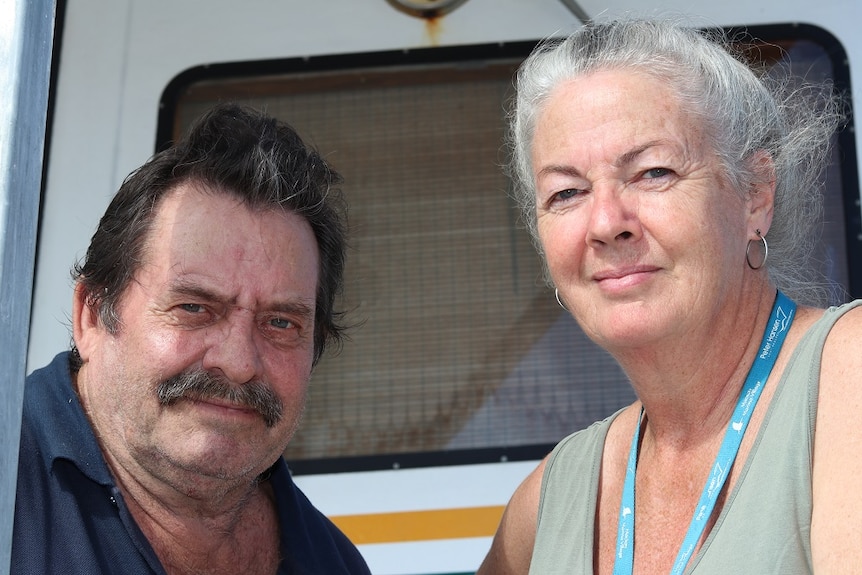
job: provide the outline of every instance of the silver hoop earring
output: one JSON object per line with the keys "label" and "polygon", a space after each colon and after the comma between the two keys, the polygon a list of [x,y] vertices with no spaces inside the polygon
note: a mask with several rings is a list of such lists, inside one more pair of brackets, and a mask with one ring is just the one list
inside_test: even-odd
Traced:
{"label": "silver hoop earring", "polygon": [[761,231],[757,228],[756,232],[762,244],[763,254],[763,258],[759,265],[756,266],[752,264],[750,257],[750,251],[751,245],[753,240],[749,240],[746,249],[746,261],[749,267],[753,270],[757,270],[762,268],[765,264],[767,260],[768,256],[768,245],[765,237],[761,235]]}
{"label": "silver hoop earring", "polygon": [[557,288],[555,288],[555,294],[556,300],[560,307],[561,307],[568,312],[568,308],[563,304],[559,295],[559,292]]}

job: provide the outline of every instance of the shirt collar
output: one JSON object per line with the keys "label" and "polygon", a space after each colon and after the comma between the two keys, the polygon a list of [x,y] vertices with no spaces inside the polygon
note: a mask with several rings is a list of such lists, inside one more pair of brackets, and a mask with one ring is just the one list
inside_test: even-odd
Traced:
{"label": "shirt collar", "polygon": [[57,355],[49,365],[34,372],[28,377],[25,392],[25,424],[30,425],[35,433],[41,435],[42,456],[47,469],[51,469],[56,460],[63,459],[71,461],[90,479],[103,485],[113,485],[114,481],[109,471],[96,438],[73,385],[69,361],[71,352],[64,352]]}

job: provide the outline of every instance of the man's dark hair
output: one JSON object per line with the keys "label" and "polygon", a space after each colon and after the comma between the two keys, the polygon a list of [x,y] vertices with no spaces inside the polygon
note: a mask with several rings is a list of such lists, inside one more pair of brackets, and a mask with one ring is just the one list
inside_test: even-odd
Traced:
{"label": "man's dark hair", "polygon": [[[184,138],[154,156],[126,178],[101,219],[83,261],[76,264],[72,271],[73,279],[82,285],[86,304],[97,309],[102,324],[111,333],[118,331],[117,304],[143,261],[146,241],[161,200],[183,183],[200,184],[237,198],[251,210],[284,209],[305,218],[316,237],[319,257],[319,274],[316,298],[314,343],[314,364],[318,361],[329,343],[340,344],[343,336],[342,313],[334,310],[335,298],[342,288],[346,246],[346,206],[338,186],[342,180],[317,152],[307,146],[292,127],[253,109],[232,104],[222,104],[215,107],[198,120]],[[73,372],[81,366],[81,359],[73,344]]]}

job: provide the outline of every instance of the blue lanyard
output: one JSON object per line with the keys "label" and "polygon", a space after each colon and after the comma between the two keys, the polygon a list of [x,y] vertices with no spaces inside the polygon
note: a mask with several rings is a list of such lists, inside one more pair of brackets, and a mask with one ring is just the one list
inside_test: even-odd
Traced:
{"label": "blue lanyard", "polygon": [[[748,374],[711,472],[694,512],[690,525],[671,571],[671,575],[680,575],[684,570],[703,532],[738,452],[742,439],[765,383],[769,376],[793,319],[796,305],[779,291],[763,336],[759,352]],[[633,570],[635,479],[641,421],[643,414],[642,408],[634,435],[628,460],[619,517],[616,552],[613,575],[630,575]]]}

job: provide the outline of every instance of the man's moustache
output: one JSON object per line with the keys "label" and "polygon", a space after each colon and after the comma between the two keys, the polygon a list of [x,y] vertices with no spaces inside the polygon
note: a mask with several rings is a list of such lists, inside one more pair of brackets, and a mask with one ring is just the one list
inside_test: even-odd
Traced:
{"label": "man's moustache", "polygon": [[253,380],[237,386],[222,376],[217,376],[201,370],[183,372],[160,383],[157,389],[158,399],[162,405],[170,405],[183,398],[194,399],[216,398],[226,400],[231,403],[254,410],[262,416],[267,427],[273,427],[281,420],[283,412],[283,404],[267,384],[259,380]]}

